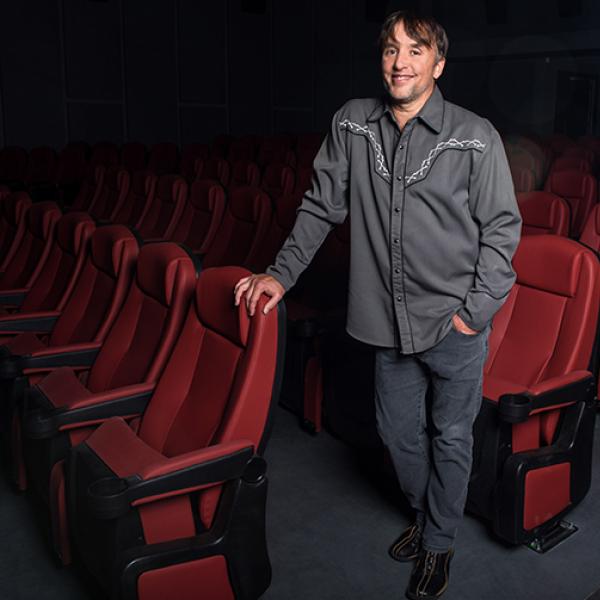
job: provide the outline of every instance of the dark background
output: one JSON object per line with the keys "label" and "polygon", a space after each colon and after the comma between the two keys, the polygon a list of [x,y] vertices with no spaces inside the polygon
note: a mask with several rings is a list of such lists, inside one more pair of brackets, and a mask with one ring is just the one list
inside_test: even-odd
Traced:
{"label": "dark background", "polygon": [[[149,144],[167,140],[179,143],[208,141],[216,134],[324,131],[334,111],[348,98],[378,94],[381,88],[376,40],[383,17],[389,11],[411,5],[433,13],[447,29],[450,39],[450,56],[440,85],[447,98],[488,117],[503,132],[548,134],[557,128],[568,128],[559,117],[569,111],[578,113],[580,133],[599,133],[598,101],[594,82],[600,71],[600,3],[596,0],[426,0],[407,2],[388,2],[360,0],[214,0],[3,0],[0,4],[0,145],[18,144],[28,148],[45,143],[60,148],[69,140],[141,141]],[[569,87],[575,73],[584,77]]]}

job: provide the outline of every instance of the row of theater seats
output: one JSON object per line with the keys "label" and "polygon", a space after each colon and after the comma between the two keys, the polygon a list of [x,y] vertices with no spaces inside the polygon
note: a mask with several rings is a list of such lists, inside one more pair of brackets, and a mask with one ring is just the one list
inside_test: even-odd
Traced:
{"label": "row of theater seats", "polygon": [[233,307],[232,286],[249,272],[239,267],[208,268],[199,273],[193,256],[173,242],[140,244],[131,231],[122,225],[96,226],[88,215],[74,212],[61,216],[57,207],[43,203],[26,208],[27,229],[22,238],[40,250],[36,276],[13,282],[14,286],[33,285],[9,290],[2,281],[0,327],[0,425],[12,477],[20,490],[28,489],[46,516],[54,549],[66,565],[75,557],[106,594],[124,599],[192,600],[201,588],[208,599],[258,598],[270,583],[270,566],[265,539],[266,464],[263,458],[272,403],[277,400],[282,367],[285,333],[284,308],[249,319],[243,307]]}
{"label": "row of theater seats", "polygon": [[297,136],[288,135],[268,136],[245,136],[237,139],[224,135],[216,137],[211,144],[189,144],[182,146],[181,153],[174,143],[167,142],[155,145],[148,151],[142,143],[134,142],[125,143],[120,147],[110,142],[100,142],[90,148],[83,142],[72,142],[58,153],[50,147],[42,146],[34,148],[28,153],[22,148],[13,146],[0,150],[0,184],[6,185],[11,189],[27,189],[35,198],[58,200],[70,205],[74,193],[85,178],[90,177],[97,166],[120,166],[130,172],[148,170],[158,175],[167,174],[180,174],[189,182],[194,179],[198,168],[197,162],[202,161],[205,169],[220,175],[222,168],[219,158],[231,164],[241,161],[254,162],[260,169],[270,164],[285,164],[295,167],[310,167],[323,137],[319,134],[301,134]]}
{"label": "row of theater seats", "polygon": [[[543,190],[563,199],[568,209],[567,232],[563,234],[579,239],[590,213],[598,202],[598,182],[597,178],[600,156],[600,141],[596,138],[583,138],[579,144],[573,143],[553,146],[522,137],[513,137],[505,140],[506,149],[516,191],[523,194]],[[546,213],[550,213],[554,210],[549,204],[546,208]],[[541,208],[541,200],[537,199],[537,203]],[[563,235],[562,231],[552,231]],[[557,138],[564,142],[564,138]]]}

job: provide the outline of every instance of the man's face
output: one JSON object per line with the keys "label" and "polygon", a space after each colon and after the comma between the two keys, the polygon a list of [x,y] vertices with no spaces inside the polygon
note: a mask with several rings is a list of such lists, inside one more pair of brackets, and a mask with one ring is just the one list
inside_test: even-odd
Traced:
{"label": "man's face", "polygon": [[408,36],[404,28],[403,22],[398,22],[394,29],[393,36],[388,39],[382,53],[382,69],[384,85],[395,105],[408,105],[423,97],[427,98],[431,94],[436,79],[441,75],[445,62],[444,58],[438,59],[435,49],[419,43]]}

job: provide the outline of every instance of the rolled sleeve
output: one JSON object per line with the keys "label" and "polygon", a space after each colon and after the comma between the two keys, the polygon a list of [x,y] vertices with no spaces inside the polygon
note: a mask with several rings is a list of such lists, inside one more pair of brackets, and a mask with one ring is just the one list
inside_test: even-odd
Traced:
{"label": "rolled sleeve", "polygon": [[339,116],[343,108],[334,115],[330,131],[315,158],[311,189],[307,191],[298,210],[296,221],[292,230],[275,259],[274,264],[266,268],[266,273],[276,278],[282,285],[286,291],[293,287],[301,273],[309,264],[328,234],[335,225],[343,222],[348,212],[347,190],[348,186],[348,163],[345,134],[338,126]]}
{"label": "rolled sleeve", "polygon": [[474,284],[466,296],[463,307],[457,313],[465,323],[474,330],[482,330],[488,325],[505,300],[515,280],[515,275],[511,262],[520,238],[521,220],[514,193],[514,188],[502,142],[497,132],[492,128],[490,145],[483,153],[475,155],[472,174],[470,179],[469,202],[472,217],[480,227],[479,254],[475,269]]}

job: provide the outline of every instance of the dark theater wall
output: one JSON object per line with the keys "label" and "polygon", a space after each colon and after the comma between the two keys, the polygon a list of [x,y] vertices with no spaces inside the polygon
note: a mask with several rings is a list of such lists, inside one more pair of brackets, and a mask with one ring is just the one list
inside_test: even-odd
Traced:
{"label": "dark theater wall", "polygon": [[[600,3],[590,0],[520,0],[494,1],[450,0],[377,1],[373,0],[229,0],[208,3],[195,0],[24,0],[0,3],[0,145],[17,144],[29,147],[46,143],[60,148],[68,140],[138,140],[149,144],[169,140],[180,143],[209,141],[217,132],[235,134],[326,130],[334,111],[348,98],[378,94],[381,88],[376,40],[383,15],[388,11],[410,5],[432,11],[449,30],[451,51],[441,86],[447,97],[488,117],[503,131],[550,133],[554,127],[558,75],[563,71],[600,76]],[[596,106],[595,133],[600,121]]]}

